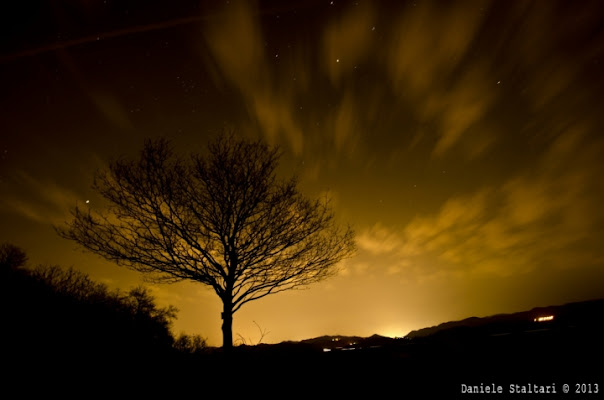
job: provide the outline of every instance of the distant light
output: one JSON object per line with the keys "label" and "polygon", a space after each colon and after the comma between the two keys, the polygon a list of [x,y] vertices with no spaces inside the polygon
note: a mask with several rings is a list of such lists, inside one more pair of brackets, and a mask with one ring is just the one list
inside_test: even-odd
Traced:
{"label": "distant light", "polygon": [[323,352],[329,352],[332,350],[328,348],[323,348]]}
{"label": "distant light", "polygon": [[534,320],[535,322],[539,322],[550,321],[554,319],[554,316],[552,315],[548,315],[550,316],[546,316],[535,318]]}
{"label": "distant light", "polygon": [[90,201],[88,200],[87,199],[85,203],[88,204],[89,204]]}
{"label": "distant light", "polygon": [[337,60],[336,58],[336,62],[339,63],[340,61],[339,57]]}

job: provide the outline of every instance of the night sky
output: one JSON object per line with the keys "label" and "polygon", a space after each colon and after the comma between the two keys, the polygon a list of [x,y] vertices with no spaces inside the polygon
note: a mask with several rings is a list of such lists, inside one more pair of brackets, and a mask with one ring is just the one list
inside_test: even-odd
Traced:
{"label": "night sky", "polygon": [[[30,265],[53,264],[80,269],[98,281],[125,290],[144,282],[142,275],[116,266],[59,237],[52,227],[70,219],[69,210],[77,204],[101,208],[99,198],[90,188],[94,171],[118,156],[136,157],[146,138],[169,137],[178,152],[205,151],[205,144],[226,129],[248,138],[261,138],[284,149],[278,174],[300,176],[300,189],[310,197],[330,195],[338,221],[352,225],[357,235],[358,254],[342,263],[339,275],[302,291],[290,291],[251,302],[234,315],[234,341],[256,342],[265,330],[264,342],[305,339],[326,334],[403,336],[411,330],[468,317],[520,311],[536,307],[604,297],[604,23],[604,4],[600,1],[273,1],[247,2],[61,0],[16,3],[1,13],[0,71],[0,241],[16,244],[28,252]],[[173,330],[206,337],[211,345],[221,345],[220,300],[211,289],[193,282],[150,286],[159,303],[180,308]]]}

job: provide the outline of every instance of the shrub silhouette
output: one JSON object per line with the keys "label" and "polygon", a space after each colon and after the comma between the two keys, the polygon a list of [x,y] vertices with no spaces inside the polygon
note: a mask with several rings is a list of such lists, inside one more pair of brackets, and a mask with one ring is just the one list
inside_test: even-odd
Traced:
{"label": "shrub silhouette", "polygon": [[[124,292],[118,290],[110,291],[106,285],[95,282],[87,275],[72,268],[64,269],[58,266],[39,266],[33,269],[23,268],[26,260],[25,253],[17,247],[5,244],[0,247],[0,265],[3,277],[0,287],[2,294],[2,310],[6,320],[2,350],[3,358],[19,364],[47,364],[59,360],[66,361],[74,366],[90,365],[105,360],[136,360],[140,362],[153,357],[167,356],[177,349],[170,328],[177,311],[173,306],[159,307],[147,288],[140,286]],[[202,343],[195,339],[187,350],[200,348]]]}
{"label": "shrub silhouette", "polygon": [[200,355],[205,353],[207,349],[207,344],[205,339],[199,335],[189,335],[182,333],[174,340],[174,348],[182,353],[194,355]]}

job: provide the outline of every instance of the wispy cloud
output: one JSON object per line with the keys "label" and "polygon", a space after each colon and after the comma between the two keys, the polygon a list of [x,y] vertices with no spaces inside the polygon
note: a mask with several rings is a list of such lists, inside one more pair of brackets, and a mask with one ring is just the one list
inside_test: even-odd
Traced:
{"label": "wispy cloud", "polygon": [[23,171],[17,171],[10,181],[10,190],[5,193],[0,198],[0,203],[7,209],[32,221],[44,224],[59,224],[64,222],[70,217],[69,212],[70,208],[74,206],[77,201],[86,201],[82,197],[77,195],[74,191],[65,187],[50,179],[38,179]]}
{"label": "wispy cloud", "polygon": [[391,253],[400,249],[403,243],[402,238],[397,233],[390,230],[380,223],[377,223],[372,227],[360,233],[357,238],[357,243],[360,248],[374,255],[382,255]]}
{"label": "wispy cloud", "polygon": [[602,193],[593,190],[593,183],[598,181],[602,166],[600,156],[604,148],[602,140],[586,140],[585,132],[578,128],[569,130],[555,140],[541,158],[535,170],[512,177],[501,184],[494,184],[471,193],[450,198],[434,213],[413,218],[404,228],[396,229],[383,224],[376,225],[360,233],[358,240],[359,247],[371,254],[389,256],[388,273],[399,273],[419,277],[432,274],[463,273],[479,272],[504,276],[510,276],[536,270],[545,272],[551,269],[577,268],[601,264],[604,260],[601,254],[601,242],[604,213],[600,206],[604,201]]}
{"label": "wispy cloud", "polygon": [[265,51],[264,40],[258,17],[258,10],[247,2],[233,2],[225,7],[222,13],[205,29],[205,37],[215,62],[220,67],[216,78],[224,81],[238,89],[245,103],[250,118],[258,123],[262,133],[271,144],[277,144],[282,135],[295,154],[299,155],[303,150],[304,143],[301,129],[295,121],[294,111],[297,107],[294,103],[293,81],[283,85],[275,81],[270,72],[273,67],[269,61],[278,62],[279,54],[269,54]]}
{"label": "wispy cloud", "polygon": [[[405,99],[423,123],[437,123],[439,137],[434,150],[435,155],[440,156],[457,144],[472,125],[480,121],[493,103],[493,88],[496,83],[492,78],[487,78],[487,64],[473,61],[472,65],[460,68],[465,62],[471,46],[483,21],[485,14],[479,6],[469,7],[463,2],[444,5],[437,2],[421,2],[412,8],[406,9],[394,25],[390,51],[387,62],[387,71],[395,92],[401,98]],[[461,71],[462,79],[457,78]]]}

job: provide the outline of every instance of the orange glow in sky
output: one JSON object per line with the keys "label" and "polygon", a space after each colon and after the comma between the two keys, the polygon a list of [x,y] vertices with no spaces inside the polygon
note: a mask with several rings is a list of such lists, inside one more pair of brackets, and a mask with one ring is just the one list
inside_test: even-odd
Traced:
{"label": "orange glow in sky", "polygon": [[[52,227],[70,219],[69,210],[76,205],[103,208],[102,199],[91,188],[93,172],[118,156],[135,156],[146,138],[169,137],[178,152],[203,151],[209,140],[226,128],[250,138],[261,138],[283,149],[279,175],[298,175],[301,189],[308,197],[330,195],[337,220],[355,228],[358,253],[341,264],[339,275],[303,290],[285,292],[248,303],[234,315],[233,340],[242,343],[269,342],[306,339],[322,335],[403,336],[410,331],[456,319],[527,310],[536,307],[604,297],[604,185],[604,136],[602,3],[588,2],[293,1],[159,2],[128,7],[110,2],[73,1],[68,10],[58,2],[40,6],[38,12],[16,7],[3,35],[0,61],[2,138],[0,142],[0,241],[19,245],[29,254],[30,264],[57,264],[82,270],[98,281],[125,290],[144,282],[144,277],[85,252],[56,235]],[[196,282],[150,286],[159,303],[180,309],[173,330],[207,337],[209,345],[221,345],[220,301],[212,290]]]}

